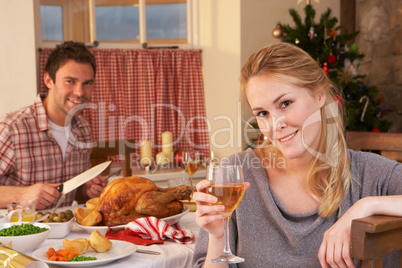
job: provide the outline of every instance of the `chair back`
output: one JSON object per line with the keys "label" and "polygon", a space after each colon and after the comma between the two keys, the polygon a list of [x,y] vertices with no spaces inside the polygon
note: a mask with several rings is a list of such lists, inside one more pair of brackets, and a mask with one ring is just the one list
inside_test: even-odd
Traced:
{"label": "chair back", "polygon": [[357,151],[361,151],[361,150],[378,152],[383,156],[396,161],[402,162],[402,133],[394,133],[372,132],[356,132],[352,131],[346,133],[346,141],[349,148]]}
{"label": "chair back", "polygon": [[[351,232],[351,253],[352,257],[362,260],[361,267],[367,267],[378,268],[383,267],[383,257],[391,253],[399,251],[399,256],[400,260],[399,267],[402,267],[402,217],[387,216],[379,215],[375,215],[367,217],[353,220]],[[385,157],[402,162],[402,133],[356,132],[346,132],[346,141],[349,148],[358,151],[362,150],[367,151],[372,151],[380,154]]]}
{"label": "chair back", "polygon": [[[132,176],[131,154],[135,152],[134,141],[130,140],[116,140],[118,141],[113,141],[95,142],[96,146],[93,147],[91,155],[91,162],[92,166],[94,166],[105,161],[110,160],[114,157],[120,155],[124,156],[123,176]],[[110,171],[109,167],[103,174],[107,175]]]}

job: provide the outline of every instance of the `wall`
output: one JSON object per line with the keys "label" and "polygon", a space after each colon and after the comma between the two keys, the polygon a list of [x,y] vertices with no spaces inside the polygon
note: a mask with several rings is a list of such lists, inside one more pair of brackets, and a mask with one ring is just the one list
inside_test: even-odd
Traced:
{"label": "wall", "polygon": [[207,116],[211,126],[211,133],[210,137],[211,149],[218,158],[229,155],[238,151],[241,146],[241,139],[239,142],[239,131],[241,124],[239,125],[237,104],[238,100],[238,77],[240,66],[240,0],[200,0],[200,42],[202,53]]}
{"label": "wall", "polygon": [[359,66],[359,74],[367,74],[366,81],[370,85],[377,86],[379,93],[379,97],[383,98],[384,104],[388,104],[393,111],[386,118],[392,122],[392,127],[391,132],[402,132],[402,37],[402,0],[385,0],[381,1],[375,0],[358,0],[356,3],[356,24],[357,28],[360,32],[356,41],[361,52],[365,54],[365,57]]}
{"label": "wall", "polygon": [[36,87],[37,83],[36,70],[36,56],[34,22],[33,5],[33,1],[19,0],[0,0],[0,79],[1,83],[0,88],[0,115],[4,114],[30,104],[34,101],[37,92]]}

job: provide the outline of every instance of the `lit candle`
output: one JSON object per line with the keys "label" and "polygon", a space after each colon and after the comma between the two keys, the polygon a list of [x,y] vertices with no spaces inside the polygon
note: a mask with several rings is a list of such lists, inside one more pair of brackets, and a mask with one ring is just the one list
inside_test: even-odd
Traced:
{"label": "lit candle", "polygon": [[144,165],[151,165],[152,163],[152,153],[151,142],[148,140],[144,141],[143,141],[140,146],[141,148],[141,164]]}
{"label": "lit candle", "polygon": [[161,152],[157,154],[156,157],[156,162],[159,166],[160,165],[166,164],[170,162],[167,156],[162,152]]}
{"label": "lit candle", "polygon": [[172,162],[173,158],[173,137],[171,132],[170,131],[166,131],[162,133],[162,151],[168,159],[168,162]]}

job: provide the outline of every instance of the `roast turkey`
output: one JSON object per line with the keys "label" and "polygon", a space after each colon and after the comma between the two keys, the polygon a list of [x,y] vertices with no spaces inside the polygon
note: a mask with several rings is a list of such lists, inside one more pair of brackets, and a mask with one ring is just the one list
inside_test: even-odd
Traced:
{"label": "roast turkey", "polygon": [[178,200],[191,200],[192,188],[188,186],[182,186],[171,188],[159,188],[150,180],[145,178],[133,176],[117,179],[110,183],[101,193],[97,209],[102,215],[102,224],[106,226],[112,226],[124,224],[141,217],[153,216],[158,218],[162,218],[172,216],[182,212],[183,208],[183,204]]}

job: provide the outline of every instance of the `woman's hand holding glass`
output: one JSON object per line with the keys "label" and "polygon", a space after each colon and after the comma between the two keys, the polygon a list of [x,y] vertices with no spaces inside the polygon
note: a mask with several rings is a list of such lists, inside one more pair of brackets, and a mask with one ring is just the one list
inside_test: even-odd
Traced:
{"label": "woman's hand holding glass", "polygon": [[211,235],[213,235],[216,239],[223,238],[224,232],[223,224],[223,220],[228,214],[224,213],[225,208],[224,205],[210,205],[215,204],[219,201],[216,197],[210,194],[206,193],[207,189],[211,186],[211,181],[207,180],[203,180],[196,184],[197,191],[193,193],[193,198],[197,205],[196,216],[196,221],[199,226],[207,231]]}
{"label": "woman's hand holding glass", "polygon": [[[249,182],[244,183],[242,170],[241,166],[232,166],[216,167],[208,166],[207,171],[207,179],[197,184],[197,191],[193,197],[197,204],[196,219],[197,223],[201,228],[205,229],[214,240],[225,239],[225,246],[223,250],[223,254],[217,258],[211,260],[212,262],[225,263],[237,263],[245,260],[232,254],[229,245],[228,223],[232,212],[237,208],[241,201],[244,193],[250,186]],[[213,205],[218,203],[220,205]]]}

